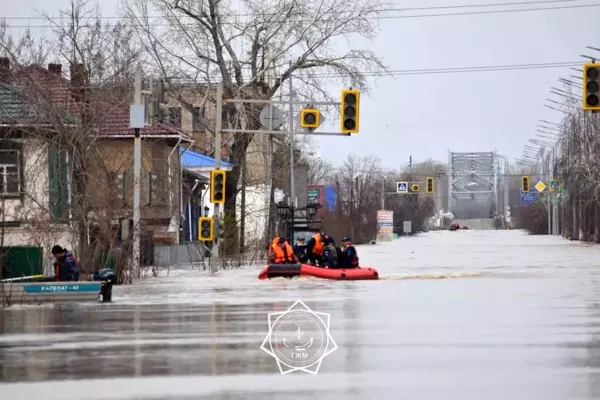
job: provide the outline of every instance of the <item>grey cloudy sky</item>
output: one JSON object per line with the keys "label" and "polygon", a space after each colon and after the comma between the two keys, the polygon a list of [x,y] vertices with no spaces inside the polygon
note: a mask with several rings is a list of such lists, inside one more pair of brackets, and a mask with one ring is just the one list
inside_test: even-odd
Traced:
{"label": "grey cloudy sky", "polygon": [[[510,157],[518,157],[527,140],[535,135],[536,126],[539,119],[559,122],[561,114],[543,106],[551,86],[558,86],[557,77],[567,77],[573,70],[558,68],[428,75],[410,75],[378,78],[370,95],[361,99],[361,133],[350,138],[331,137],[318,139],[321,155],[338,163],[349,153],[378,155],[387,167],[397,167],[408,160],[410,154],[416,162],[430,158],[447,162],[447,151],[490,151],[495,149]],[[381,23],[381,34],[368,46],[382,56],[391,70],[404,70],[583,61],[578,55],[585,52],[585,45],[600,47],[598,26],[600,7],[555,10],[420,18],[385,19]],[[68,0],[23,0],[3,2],[2,15],[7,17],[24,16],[37,16],[35,9],[44,9],[51,12],[68,4]],[[424,7],[510,3],[516,0],[394,0],[395,7]],[[501,6],[484,10],[502,10],[518,8],[537,8],[600,3],[593,0],[584,0],[545,5]],[[116,15],[117,0],[99,0],[103,15]],[[423,12],[415,11],[410,14],[441,13],[455,13],[475,10],[457,8]]]}

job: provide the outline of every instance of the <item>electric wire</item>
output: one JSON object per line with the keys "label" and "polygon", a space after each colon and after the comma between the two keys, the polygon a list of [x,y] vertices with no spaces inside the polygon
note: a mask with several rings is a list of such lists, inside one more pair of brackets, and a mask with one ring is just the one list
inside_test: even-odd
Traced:
{"label": "electric wire", "polygon": [[[580,9],[600,7],[600,3],[592,4],[579,4],[549,7],[538,7],[492,10],[471,11],[423,14],[401,15],[385,15],[385,13],[397,12],[416,11],[417,8],[410,9],[404,8],[375,9],[368,12],[372,15],[359,16],[363,20],[372,20],[401,19],[458,16],[497,14],[559,10]],[[289,22],[304,23],[327,22],[333,19],[339,20],[344,12],[349,13],[353,13],[350,11],[333,10],[319,13],[319,15],[330,15],[330,18],[314,18],[298,19],[290,17],[279,20],[270,20],[269,17],[276,17],[279,15],[262,13],[246,14],[224,14],[222,18],[235,18],[250,17],[256,19],[260,17],[268,19],[264,21],[249,21],[247,22],[275,24]],[[430,7],[421,7],[420,10],[449,9],[456,9],[465,7],[504,6],[508,4],[514,5],[519,3],[507,3],[503,4],[476,5],[440,6],[436,8]],[[170,19],[178,21],[177,26],[197,26],[197,23],[192,23],[180,22],[183,17],[148,16],[147,19],[159,19],[161,20]],[[69,18],[65,17],[51,17],[47,18],[41,17],[8,17],[2,19],[21,20],[27,19],[44,20],[52,22]],[[7,25],[8,28],[48,28],[53,24],[39,25]],[[140,17],[128,16],[116,17],[90,17],[89,20],[104,19],[139,19]],[[241,23],[223,20],[219,23],[225,25],[235,26]],[[149,27],[169,27],[169,24],[153,23]],[[95,24],[88,25],[80,25],[80,27],[93,27]],[[553,2],[549,0],[548,3]]]}

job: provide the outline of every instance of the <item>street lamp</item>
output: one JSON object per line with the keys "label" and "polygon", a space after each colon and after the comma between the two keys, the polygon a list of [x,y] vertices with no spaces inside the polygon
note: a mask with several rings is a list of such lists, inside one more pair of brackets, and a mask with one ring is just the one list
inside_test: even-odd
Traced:
{"label": "street lamp", "polygon": [[289,206],[287,205],[282,201],[277,205],[277,211],[278,215],[282,218],[286,218],[289,216],[290,212],[291,211]]}

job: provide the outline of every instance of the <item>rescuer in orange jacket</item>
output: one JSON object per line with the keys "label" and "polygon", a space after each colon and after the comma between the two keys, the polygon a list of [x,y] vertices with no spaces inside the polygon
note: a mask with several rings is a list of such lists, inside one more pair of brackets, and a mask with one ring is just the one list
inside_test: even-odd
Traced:
{"label": "rescuer in orange jacket", "polygon": [[285,239],[280,237],[276,237],[273,241],[269,250],[269,264],[284,264],[297,263],[299,262],[293,251],[292,247],[290,245]]}
{"label": "rescuer in orange jacket", "polygon": [[307,244],[307,254],[309,262],[313,265],[323,265],[323,241],[327,235],[324,232],[314,234]]}

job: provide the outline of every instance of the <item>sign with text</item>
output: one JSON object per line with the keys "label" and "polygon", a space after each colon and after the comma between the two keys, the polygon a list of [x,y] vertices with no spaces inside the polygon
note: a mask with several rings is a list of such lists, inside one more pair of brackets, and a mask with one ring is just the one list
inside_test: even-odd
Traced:
{"label": "sign with text", "polygon": [[389,241],[393,241],[393,211],[383,210],[377,210],[377,241],[383,241],[381,242]]}
{"label": "sign with text", "polygon": [[27,284],[23,286],[24,292],[27,293],[55,293],[88,292],[99,292],[101,288],[101,283],[91,283],[83,282],[81,283],[67,283],[45,284]]}

